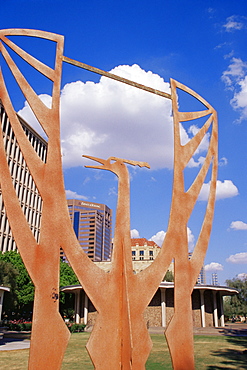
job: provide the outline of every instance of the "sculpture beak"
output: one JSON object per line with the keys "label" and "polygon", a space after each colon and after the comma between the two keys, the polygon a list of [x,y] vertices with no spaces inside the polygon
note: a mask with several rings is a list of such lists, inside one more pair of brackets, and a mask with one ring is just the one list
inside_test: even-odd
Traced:
{"label": "sculpture beak", "polygon": [[86,155],[82,155],[82,157],[84,157],[100,163],[103,165],[101,166],[90,166],[86,165],[85,168],[91,168],[98,169],[102,169],[102,166],[104,166],[106,161],[103,159],[102,159],[95,157]]}

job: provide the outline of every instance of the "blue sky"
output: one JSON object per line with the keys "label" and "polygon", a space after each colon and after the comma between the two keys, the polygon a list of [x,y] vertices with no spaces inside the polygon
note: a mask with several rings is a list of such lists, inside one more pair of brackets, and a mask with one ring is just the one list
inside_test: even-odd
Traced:
{"label": "blue sky", "polygon": [[[225,280],[247,272],[247,180],[247,158],[246,151],[247,129],[247,7],[245,0],[184,1],[146,0],[106,1],[12,0],[1,0],[1,28],[28,28],[54,32],[65,36],[65,56],[122,76],[164,91],[169,92],[169,79],[173,78],[188,86],[205,98],[218,111],[219,127],[219,166],[217,196],[213,229],[205,262],[207,273],[207,283],[211,282],[211,272],[218,272],[219,283],[224,284]],[[61,100],[61,135],[63,151],[65,185],[68,196],[106,204],[115,211],[117,192],[117,180],[111,173],[83,168],[89,161],[81,158],[82,154],[103,157],[116,156],[150,163],[151,169],[130,168],[131,184],[131,227],[133,235],[155,240],[159,243],[164,236],[167,227],[171,197],[172,179],[172,158],[173,154],[171,108],[170,101],[99,76],[64,63],[63,68]],[[20,41],[20,45],[47,63],[52,63],[54,53],[50,44],[25,39]],[[202,193],[188,226],[190,245],[192,250],[199,232],[206,204]],[[22,96],[16,92],[13,82],[10,78],[8,84],[15,108],[26,120],[37,128],[36,123]],[[186,171],[188,182],[194,178],[205,155],[206,141],[205,145]],[[50,85],[38,77],[34,83],[36,91],[49,106]],[[183,130],[184,141],[196,131],[195,126]],[[188,102],[183,103],[181,95],[180,105],[188,108]]]}

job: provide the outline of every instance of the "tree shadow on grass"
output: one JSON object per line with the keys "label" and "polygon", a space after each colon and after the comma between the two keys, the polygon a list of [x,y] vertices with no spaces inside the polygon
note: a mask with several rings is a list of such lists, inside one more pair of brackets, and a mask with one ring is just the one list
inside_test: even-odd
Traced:
{"label": "tree shadow on grass", "polygon": [[239,337],[227,336],[226,338],[228,343],[232,346],[236,345],[236,349],[232,348],[227,349],[225,348],[221,350],[211,352],[212,356],[216,356],[219,357],[219,362],[223,365],[215,366],[208,366],[207,369],[209,370],[226,369],[237,369],[242,370],[247,369],[247,350],[239,348],[241,346],[245,348],[246,348],[247,342],[247,337]]}

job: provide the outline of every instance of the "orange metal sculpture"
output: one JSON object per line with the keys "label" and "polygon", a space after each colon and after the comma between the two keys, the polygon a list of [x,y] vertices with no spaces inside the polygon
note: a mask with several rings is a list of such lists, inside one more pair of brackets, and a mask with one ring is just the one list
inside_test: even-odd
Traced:
{"label": "orange metal sculpture", "polygon": [[[75,236],[69,217],[63,182],[60,143],[59,107],[62,60],[84,68],[90,67],[63,56],[63,37],[42,31],[10,29],[0,31],[0,51],[9,67],[31,108],[48,137],[48,149],[46,163],[42,162],[36,154],[22,129],[11,102],[1,72],[0,76],[0,98],[4,106],[26,162],[42,198],[43,208],[39,244],[35,241],[21,208],[12,183],[2,139],[0,141],[0,183],[8,218],[20,253],[35,286],[35,296],[29,365],[29,369],[59,369],[69,337],[69,333],[58,311],[59,277],[59,252],[61,247],[64,251],[79,280],[98,312],[98,317],[87,346],[91,358],[96,369],[144,369],[152,345],[142,314],[155,293],[170,263],[174,258],[175,266],[175,287],[174,291],[175,311],[166,331],[166,335],[174,369],[194,369],[191,299],[191,294],[205,257],[212,224],[216,187],[217,163],[217,119],[215,110],[200,96],[185,86],[171,79],[171,95],[132,82],[104,72],[109,77],[162,96],[172,99],[174,123],[174,179],[171,210],[168,228],[160,253],[149,267],[136,275],[133,274],[130,238],[129,190],[129,176],[126,164],[149,167],[147,163],[126,160],[113,157],[106,160],[92,157],[86,157],[102,164],[91,168],[101,168],[115,173],[119,180],[118,200],[111,272],[107,274],[93,263],[82,250]],[[43,104],[28,83],[10,56],[5,44],[24,60],[53,82],[52,105],[50,109]],[[13,35],[23,35],[44,38],[55,42],[57,46],[55,68],[52,69],[25,52],[7,38]],[[187,224],[205,179],[211,169],[210,191],[202,228],[191,259],[188,258]],[[184,190],[184,170],[205,136],[211,129],[211,136],[207,156],[194,182],[188,190]],[[180,130],[180,123],[201,117],[207,117],[206,122],[194,137],[185,145],[181,145]],[[177,103],[177,89],[180,89],[196,98],[205,106],[205,110],[198,112],[180,112]],[[97,73],[104,73],[97,69]]]}

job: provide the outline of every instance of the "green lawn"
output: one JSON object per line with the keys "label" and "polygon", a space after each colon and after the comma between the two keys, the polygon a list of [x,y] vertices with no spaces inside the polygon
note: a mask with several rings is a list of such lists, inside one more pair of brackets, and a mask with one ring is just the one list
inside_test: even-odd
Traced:
{"label": "green lawn", "polygon": [[[247,369],[247,354],[243,351],[247,350],[247,337],[202,336],[195,336],[195,349],[196,369],[201,370],[233,369],[236,370]],[[74,333],[71,337],[63,362],[62,370],[73,370],[78,369],[89,370],[94,369],[92,365],[86,350],[85,345],[89,337],[89,333]],[[160,335],[151,335],[153,343],[153,348],[146,365],[146,369],[151,370],[168,369],[172,369],[170,358],[164,336]],[[28,350],[19,350],[17,351],[0,351],[0,370],[27,370]]]}

